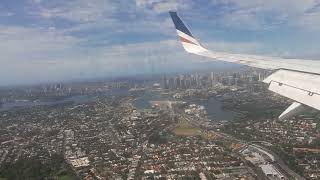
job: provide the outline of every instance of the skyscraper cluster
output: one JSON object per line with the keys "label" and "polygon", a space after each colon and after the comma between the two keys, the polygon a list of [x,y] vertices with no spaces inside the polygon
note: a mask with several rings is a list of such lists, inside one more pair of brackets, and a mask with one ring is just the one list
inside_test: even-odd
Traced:
{"label": "skyscraper cluster", "polygon": [[164,89],[178,89],[199,88],[207,88],[214,87],[218,83],[229,86],[239,86],[243,82],[254,82],[261,81],[268,76],[268,72],[265,71],[255,70],[248,69],[250,70],[238,72],[218,72],[202,73],[182,74],[171,76],[164,74],[161,80],[161,87]]}

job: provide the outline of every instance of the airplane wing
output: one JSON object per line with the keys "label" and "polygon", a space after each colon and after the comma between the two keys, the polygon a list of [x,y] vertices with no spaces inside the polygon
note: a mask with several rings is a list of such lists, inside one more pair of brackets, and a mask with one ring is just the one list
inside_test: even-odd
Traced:
{"label": "airplane wing", "polygon": [[309,107],[320,110],[320,61],[312,60],[290,59],[285,59],[281,58],[251,55],[241,54],[235,54],[211,51],[202,46],[198,40],[193,35],[179,17],[176,12],[169,12],[175,26],[179,38],[185,50],[189,53],[214,59],[216,61],[223,61],[240,64],[263,69],[274,70],[275,72],[265,79],[264,82],[269,84],[269,90],[291,99],[295,101],[292,105],[285,110],[279,117],[279,119],[285,119],[297,114]]}

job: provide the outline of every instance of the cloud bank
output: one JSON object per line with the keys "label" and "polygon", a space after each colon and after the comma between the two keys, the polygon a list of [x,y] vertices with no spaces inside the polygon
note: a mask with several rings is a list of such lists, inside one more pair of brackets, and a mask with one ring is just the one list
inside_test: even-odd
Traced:
{"label": "cloud bank", "polygon": [[146,73],[158,73],[188,70],[193,67],[197,57],[186,54],[177,40],[173,26],[167,14],[168,10],[177,10],[183,17],[206,46],[215,50],[239,53],[248,53],[272,55],[280,55],[288,57],[320,58],[319,45],[320,5],[320,0],[285,0],[281,1],[273,0],[268,1],[260,0],[255,1],[245,0],[206,0],[202,1],[180,0],[134,0],[130,1],[94,0],[25,0],[19,3],[0,3],[0,46],[1,52],[0,85],[34,83],[100,77],[113,77]]}

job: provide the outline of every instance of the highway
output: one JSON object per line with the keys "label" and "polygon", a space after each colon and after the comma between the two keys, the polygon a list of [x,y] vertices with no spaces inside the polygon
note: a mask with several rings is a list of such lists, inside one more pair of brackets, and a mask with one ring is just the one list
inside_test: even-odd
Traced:
{"label": "highway", "polygon": [[273,165],[278,165],[280,168],[282,170],[288,175],[292,177],[293,179],[300,180],[305,180],[305,178],[304,178],[289,168],[284,162],[277,154],[270,150],[262,146],[255,144],[254,145],[266,151],[274,156],[275,159],[275,163],[277,163]]}

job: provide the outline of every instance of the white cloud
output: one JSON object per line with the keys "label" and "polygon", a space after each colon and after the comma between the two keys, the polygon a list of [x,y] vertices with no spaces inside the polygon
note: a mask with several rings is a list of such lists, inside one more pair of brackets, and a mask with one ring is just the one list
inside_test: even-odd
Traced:
{"label": "white cloud", "polygon": [[0,12],[0,16],[3,17],[9,17],[15,15],[15,13],[11,12],[2,12],[4,11]]}
{"label": "white cloud", "polygon": [[58,7],[48,5],[46,4],[50,4],[50,1],[36,0],[37,1],[32,1],[33,5],[32,6],[32,10],[30,10],[29,14],[34,15],[40,16],[44,18],[63,18],[71,21],[80,22],[84,22],[95,21],[104,17],[112,14],[116,12],[120,4],[114,1],[110,0],[75,0],[61,1]]}
{"label": "white cloud", "polygon": [[153,10],[158,13],[169,12],[167,11],[173,10],[177,10],[177,6],[178,6],[177,2],[173,1],[169,1],[169,2],[156,3],[153,7]]}
{"label": "white cloud", "polygon": [[51,28],[46,29],[33,27],[3,26],[0,26],[0,41],[5,43],[0,44],[0,49],[2,49],[1,57],[0,76],[0,84],[30,83],[52,81],[57,81],[69,79],[83,78],[87,78],[99,76],[113,76],[144,72],[150,70],[150,61],[157,61],[159,57],[163,53],[169,51],[175,53],[171,50],[176,45],[174,40],[167,41],[144,43],[139,43],[124,45],[111,46],[107,47],[87,48],[81,47],[82,39],[67,35],[61,31]]}
{"label": "white cloud", "polygon": [[209,50],[210,49],[216,51],[228,52],[235,53],[242,53],[255,54],[259,54],[264,49],[264,45],[258,42],[228,42],[224,41],[212,40],[212,42],[209,42],[207,45]]}
{"label": "white cloud", "polygon": [[0,5],[0,17],[10,17],[14,15],[15,15],[15,13],[8,10],[7,8]]}
{"label": "white cloud", "polygon": [[168,11],[179,10],[177,9],[182,10],[189,9],[191,4],[191,1],[187,0],[181,1],[183,0],[135,0],[136,4],[136,7],[141,10],[143,10],[147,12],[159,14],[162,13],[167,13]]}
{"label": "white cloud", "polygon": [[318,12],[307,13],[302,16],[298,17],[295,23],[292,23],[292,24],[308,31],[312,31],[316,32],[320,31],[320,11]]}
{"label": "white cloud", "polygon": [[[251,29],[256,30],[273,28],[280,24],[287,24],[296,27],[317,30],[320,25],[317,14],[320,10],[318,7],[320,0],[267,0],[269,1],[261,0],[212,0],[212,3],[218,7],[224,7],[225,12],[220,19],[220,23],[226,26],[244,29]],[[167,12],[171,10],[185,10],[190,9],[193,3],[192,1],[172,0],[135,0],[132,2],[105,0],[82,0],[58,1],[60,6],[50,6],[46,4],[51,1],[45,0],[31,0],[34,5],[30,14],[37,15],[46,18],[62,18],[78,22],[95,22],[106,18],[110,18],[121,9],[127,9],[126,12],[147,13],[149,16]],[[132,9],[131,3],[134,3],[136,10]],[[312,9],[313,13],[308,12]]]}
{"label": "white cloud", "polygon": [[[101,47],[85,49],[78,46],[84,40],[66,35],[62,32],[53,28],[46,29],[5,26],[0,26],[0,41],[5,42],[0,47],[3,50],[0,71],[0,84],[30,83],[76,79],[98,77],[106,77],[147,73],[156,73],[176,70],[177,68],[182,70],[192,66],[194,57],[184,52],[180,43],[175,39],[156,42],[147,42],[119,45],[114,45],[106,47]],[[221,50],[244,49],[250,50],[254,49],[254,45],[232,43],[216,42],[210,47]]]}
{"label": "white cloud", "polygon": [[[225,9],[221,23],[229,26],[233,26],[237,28],[246,29],[260,29],[271,28],[280,24],[287,24],[293,26],[302,28],[307,30],[310,29],[318,29],[315,27],[319,27],[320,23],[318,16],[314,13],[308,12],[311,10],[318,12],[320,11],[318,7],[320,2],[319,0],[267,0],[269,1],[261,0],[254,0],[256,1],[248,0],[212,0],[212,4],[219,6],[224,5]],[[305,21],[313,23],[306,24]],[[306,26],[301,26],[302,23]]]}
{"label": "white cloud", "polygon": [[75,65],[80,64],[80,62],[76,63],[70,61],[72,57],[75,57],[75,53],[77,46],[81,41],[80,39],[65,35],[60,32],[53,29],[48,30],[40,28],[36,28],[13,26],[6,26],[0,25],[0,42],[1,40],[0,49],[1,49],[0,84],[21,84],[36,83],[40,81],[47,81],[65,78],[68,71],[72,70],[72,68],[66,70],[66,63],[72,63]]}
{"label": "white cloud", "polygon": [[140,8],[144,8],[148,6],[146,5],[154,4],[152,3],[163,1],[161,0],[135,0],[136,4],[136,6]]}
{"label": "white cloud", "polygon": [[30,0],[31,4],[32,3],[38,4],[42,2],[42,0]]}
{"label": "white cloud", "polygon": [[[76,46],[81,40],[64,34],[51,28],[49,30],[38,28],[31,28],[15,26],[6,26],[0,25],[0,41],[6,43],[1,43],[0,45],[2,60],[14,63],[18,63],[24,61],[28,61],[36,59],[40,59],[44,57],[53,56],[57,56],[62,54],[62,52],[66,52]],[[5,66],[2,61],[2,65],[1,68]]]}

